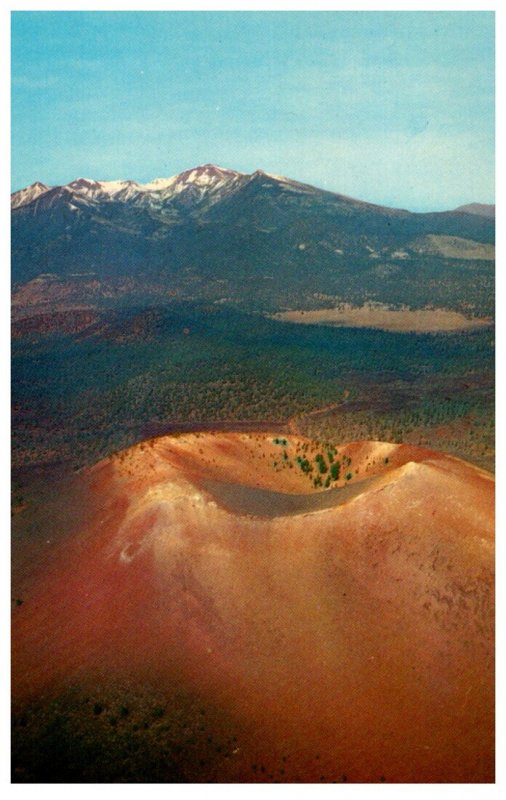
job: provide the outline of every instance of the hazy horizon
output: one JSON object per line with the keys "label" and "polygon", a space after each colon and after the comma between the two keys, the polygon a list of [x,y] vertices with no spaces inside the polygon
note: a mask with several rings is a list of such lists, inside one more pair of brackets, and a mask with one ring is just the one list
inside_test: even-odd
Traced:
{"label": "hazy horizon", "polygon": [[157,177],[168,177],[206,162],[248,173],[259,169],[377,204],[416,211],[445,210],[473,202],[494,204],[494,12],[307,12],[204,12],[16,12],[12,13],[12,192],[38,181],[59,186],[82,176],[100,180],[131,179],[143,184]]}

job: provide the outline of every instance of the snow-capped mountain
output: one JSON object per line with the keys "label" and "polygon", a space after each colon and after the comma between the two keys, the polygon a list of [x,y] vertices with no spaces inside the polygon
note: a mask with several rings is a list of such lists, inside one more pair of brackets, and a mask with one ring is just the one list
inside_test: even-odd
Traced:
{"label": "snow-capped mountain", "polygon": [[193,210],[200,213],[243,188],[251,182],[274,182],[281,191],[309,193],[322,191],[282,176],[274,175],[258,170],[249,174],[210,164],[205,164],[187,170],[168,178],[157,178],[144,184],[131,180],[119,180],[103,181],[80,177],[62,186],[49,186],[38,182],[11,195],[11,210],[32,206],[30,210],[35,213],[54,207],[61,200],[68,210],[75,211],[96,205],[104,206],[108,203],[126,203],[134,207],[142,207],[156,212],[162,210],[177,214],[182,211],[187,214]]}
{"label": "snow-capped mountain", "polygon": [[[494,219],[461,210],[434,214],[416,214],[400,209],[384,208],[259,170],[248,174],[206,163],[169,178],[157,178],[145,184],[130,180],[102,181],[82,177],[60,187],[37,183],[12,195],[11,235],[13,283],[18,286],[46,274],[79,283],[80,275],[93,275],[97,285],[112,280],[126,280],[136,303],[148,284],[168,296],[198,297],[224,301],[233,297],[264,307],[278,307],[282,296],[287,307],[298,301],[301,290],[313,298],[317,295],[409,304],[413,297],[413,286],[432,281],[433,259],[439,258],[437,274],[453,281],[455,260],[464,256],[478,260],[478,272],[489,268],[494,238]],[[471,293],[469,303],[482,302]],[[463,250],[462,239],[470,243]]]}
{"label": "snow-capped mountain", "polygon": [[49,191],[50,187],[40,182],[35,182],[30,186],[15,192],[11,196],[11,209],[13,209],[28,204],[41,195]]}
{"label": "snow-capped mountain", "polygon": [[69,203],[72,198],[81,202],[105,202],[109,200],[119,202],[134,201],[138,204],[156,207],[176,197],[186,198],[194,204],[206,199],[212,204],[243,185],[253,176],[210,164],[205,164],[185,171],[169,178],[157,178],[144,184],[129,180],[102,181],[80,177],[65,185],[52,187],[38,182],[11,195],[11,209],[26,206],[45,195],[51,195],[46,199],[50,201],[57,197],[66,194]]}
{"label": "snow-capped mountain", "polygon": [[213,191],[227,187],[246,177],[245,174],[236,171],[210,164],[207,164],[186,170],[179,174],[167,179],[159,178],[147,184],[139,184],[139,189],[143,191],[154,192],[164,192],[172,194],[177,194],[184,190],[191,185],[203,191]]}

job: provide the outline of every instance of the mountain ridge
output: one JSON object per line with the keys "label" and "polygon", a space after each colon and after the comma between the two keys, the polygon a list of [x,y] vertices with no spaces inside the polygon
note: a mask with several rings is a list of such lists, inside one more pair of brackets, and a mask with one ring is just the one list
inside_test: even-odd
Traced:
{"label": "mountain ridge", "polygon": [[[295,308],[312,308],[345,302],[360,306],[371,301],[419,308],[431,305],[484,316],[492,314],[490,263],[494,257],[495,224],[490,217],[464,211],[420,213],[380,206],[259,170],[246,174],[207,163],[166,179],[160,177],[144,185],[129,181],[98,181],[80,177],[63,186],[50,187],[40,183],[14,194],[11,217],[12,277],[15,289],[48,274],[73,282],[72,293],[79,303],[87,301],[74,280],[76,275],[89,274],[103,286],[103,296],[114,298],[105,282],[122,278],[139,284],[131,290],[139,295],[141,284],[154,286],[149,303],[173,296],[217,302],[246,304],[251,310],[274,312]],[[466,258],[466,268],[458,263],[461,256]]]}
{"label": "mountain ridge", "polygon": [[[251,173],[246,173],[209,163],[186,169],[170,177],[158,177],[144,183],[129,179],[101,180],[79,177],[65,184],[48,185],[39,181],[11,193],[11,209],[22,208],[52,190],[67,190],[90,197],[99,196],[124,200],[129,199],[135,194],[159,195],[161,199],[165,199],[172,194],[176,194],[183,190],[184,186],[191,184],[204,188],[214,190],[217,184],[225,185],[238,184],[243,185],[255,178],[267,178],[292,187],[300,191],[312,191],[321,192],[355,204],[366,205],[372,208],[403,212],[410,214],[423,213],[358,199],[341,193],[322,188],[281,175],[271,173],[258,169]],[[495,205],[470,202],[447,212],[469,213],[490,217],[495,216]],[[447,213],[443,212],[425,212],[427,213]]]}

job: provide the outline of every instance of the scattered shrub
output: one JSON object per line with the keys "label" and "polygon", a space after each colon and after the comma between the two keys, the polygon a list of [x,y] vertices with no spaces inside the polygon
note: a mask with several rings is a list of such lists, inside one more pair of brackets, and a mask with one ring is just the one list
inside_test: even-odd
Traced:
{"label": "scattered shrub", "polygon": [[340,473],[340,466],[339,462],[334,462],[333,464],[332,462],[330,469],[330,473],[332,480],[336,481],[339,479]]}

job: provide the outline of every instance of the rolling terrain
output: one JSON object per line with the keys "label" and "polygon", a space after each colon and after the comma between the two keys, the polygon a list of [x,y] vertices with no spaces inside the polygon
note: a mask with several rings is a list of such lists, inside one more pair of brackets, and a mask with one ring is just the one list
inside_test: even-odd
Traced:
{"label": "rolling terrain", "polygon": [[494,207],[472,203],[452,211],[424,214],[378,206],[257,170],[250,175],[208,164],[147,183],[77,179],[64,186],[33,185],[12,194],[12,602],[13,778],[14,782],[489,782],[494,780],[493,610],[494,416]]}
{"label": "rolling terrain", "polygon": [[[493,477],[464,462],[423,448],[370,441],[324,446],[301,437],[255,433],[201,433],[152,439],[111,457],[51,490],[46,482],[38,502],[16,517],[14,530],[13,693],[15,716],[13,739],[15,780],[60,780],[395,782],[488,782],[493,780]],[[332,477],[328,488],[315,482],[315,476]]]}
{"label": "rolling terrain", "polygon": [[[67,462],[79,467],[158,432],[236,423],[289,425],[296,416],[298,430],[314,437],[390,439],[440,447],[493,470],[494,209],[476,204],[444,213],[420,214],[378,206],[260,171],[248,175],[208,164],[148,183],[80,179],[56,188],[38,183],[12,194],[13,455],[16,470],[29,464]],[[319,416],[320,430],[315,430],[314,411],[337,405],[346,396],[337,427],[335,415]],[[284,320],[312,321],[294,332]],[[329,320],[347,326],[340,332],[325,325]]]}

